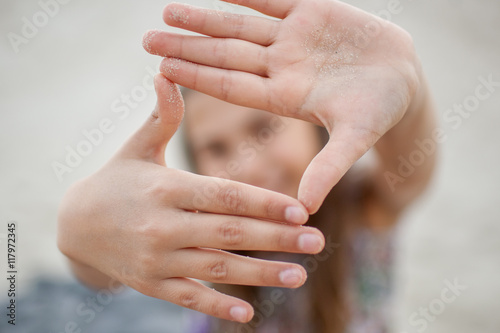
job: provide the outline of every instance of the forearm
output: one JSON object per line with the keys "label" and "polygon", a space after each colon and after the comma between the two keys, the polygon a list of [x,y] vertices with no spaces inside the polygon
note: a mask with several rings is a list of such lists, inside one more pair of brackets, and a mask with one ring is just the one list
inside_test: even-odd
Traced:
{"label": "forearm", "polygon": [[383,201],[397,211],[403,208],[420,194],[426,187],[431,177],[436,160],[437,142],[439,138],[439,131],[436,127],[435,112],[428,86],[422,71],[419,68],[419,85],[407,111],[401,121],[385,134],[377,143],[375,147],[379,157],[379,161],[375,175],[376,188]]}

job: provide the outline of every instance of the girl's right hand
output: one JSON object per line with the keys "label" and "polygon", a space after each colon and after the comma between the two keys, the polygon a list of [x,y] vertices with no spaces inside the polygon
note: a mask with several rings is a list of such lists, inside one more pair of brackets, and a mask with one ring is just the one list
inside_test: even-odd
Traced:
{"label": "girl's right hand", "polygon": [[219,283],[296,288],[306,280],[306,272],[300,265],[262,260],[236,255],[222,250],[244,250],[319,253],[324,246],[324,237],[317,229],[301,226],[308,218],[306,209],[296,200],[290,197],[240,183],[196,175],[166,167],[164,157],[166,145],[177,129],[184,113],[184,105],[178,88],[162,75],[157,75],[154,80],[158,99],[156,109],[148,120],[100,171],[72,186],[65,196],[60,208],[58,226],[58,244],[62,252],[70,258],[79,278],[88,284],[98,286],[97,276],[116,280],[135,289],[144,294],[161,299],[223,319],[246,322],[252,318],[253,312],[251,305],[239,299],[225,295],[205,286],[193,279]]}
{"label": "girl's right hand", "polygon": [[169,32],[151,31],[145,35],[144,46],[148,52],[165,57],[161,69],[165,76],[179,84],[234,104],[264,110],[280,115],[304,120],[325,127],[331,139],[311,162],[304,173],[298,191],[298,198],[311,214],[316,212],[329,192],[353,164],[367,152],[375,143],[407,114],[411,115],[419,111],[428,98],[424,85],[423,73],[410,35],[398,26],[341,1],[321,0],[223,0],[227,2],[248,7],[277,19],[223,12],[177,3],[169,3],[164,11],[164,20],[168,25],[204,35],[195,36]]}

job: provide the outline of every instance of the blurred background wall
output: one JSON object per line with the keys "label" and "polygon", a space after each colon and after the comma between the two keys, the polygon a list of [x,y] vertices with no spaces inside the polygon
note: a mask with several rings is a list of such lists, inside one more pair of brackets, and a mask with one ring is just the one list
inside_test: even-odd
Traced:
{"label": "blurred background wall", "polygon": [[[72,182],[96,171],[147,117],[155,103],[154,92],[148,88],[160,59],[147,54],[141,47],[141,36],[150,28],[167,29],[161,20],[161,10],[168,1],[92,0],[73,0],[61,6],[43,26],[29,32],[30,37],[14,48],[8,37],[11,32],[21,36],[25,18],[31,19],[42,9],[37,1],[0,0],[0,152],[0,240],[1,244],[0,277],[6,271],[5,238],[7,221],[17,221],[18,227],[19,293],[27,293],[31,283],[41,275],[61,282],[72,279],[64,258],[57,250],[55,239],[57,205],[67,188]],[[398,13],[390,13],[392,0],[353,1],[348,2],[363,9],[382,15],[400,25],[412,34],[435,99],[440,127],[446,132],[446,139],[441,148],[440,163],[433,182],[425,196],[409,211],[401,222],[401,234],[398,250],[395,332],[418,332],[424,325],[414,323],[426,308],[438,309],[443,289],[457,281],[466,288],[436,316],[427,319],[426,332],[500,332],[500,182],[500,113],[500,86],[493,87],[490,96],[480,102],[469,115],[449,120],[454,104],[469,103],[482,79],[500,82],[500,0],[399,0]],[[53,162],[63,163],[69,149],[74,149],[85,138],[84,132],[98,127],[105,117],[111,120],[114,129],[68,172],[58,177],[53,169]],[[182,168],[186,166],[177,140],[167,150],[167,162],[169,166]],[[113,106],[132,92],[137,98],[126,114],[113,112]],[[232,6],[210,0],[190,0],[185,2],[210,8],[235,10]],[[0,278],[0,301],[6,297],[7,281]]]}

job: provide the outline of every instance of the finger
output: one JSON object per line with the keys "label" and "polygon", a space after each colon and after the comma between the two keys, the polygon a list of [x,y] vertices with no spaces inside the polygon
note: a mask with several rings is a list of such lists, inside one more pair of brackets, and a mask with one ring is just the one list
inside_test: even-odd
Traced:
{"label": "finger", "polygon": [[279,22],[260,17],[230,13],[221,11],[206,9],[179,3],[170,3],[165,8],[163,15],[164,20],[168,25],[188,30],[209,36],[239,39],[266,46],[271,45],[277,34],[279,27]]}
{"label": "finger", "polygon": [[195,213],[185,212],[189,216],[183,224],[183,228],[177,234],[178,241],[168,245],[178,248],[199,247],[232,250],[277,251],[295,253],[306,253],[315,254],[320,252],[324,247],[325,242],[323,234],[316,228],[282,224],[248,218],[225,215],[201,213]]}
{"label": "finger", "polygon": [[194,280],[183,278],[169,278],[161,281],[149,296],[165,300],[186,308],[201,312],[218,318],[245,323],[251,320],[253,316],[253,309],[250,304],[234,297],[223,294],[208,287]]}
{"label": "finger", "polygon": [[217,68],[201,65],[175,58],[165,58],[160,67],[162,73],[171,80],[185,87],[201,92],[230,103],[241,105],[252,108],[267,110],[269,103],[269,90],[267,86],[267,79],[257,75],[243,72]]}
{"label": "finger", "polygon": [[165,165],[164,157],[165,149],[167,144],[178,128],[183,117],[184,111],[184,103],[178,87],[164,76],[159,74],[154,77],[155,90],[157,95],[157,104],[152,114],[146,122],[129,140],[120,153],[124,155],[152,160],[156,163]]}
{"label": "finger", "polygon": [[267,15],[278,18],[282,19],[286,17],[293,9],[298,4],[300,0],[271,0],[273,1],[265,0],[221,0],[223,1],[247,7],[255,10]]}
{"label": "finger", "polygon": [[347,129],[334,131],[330,138],[329,142],[311,162],[304,173],[299,186],[298,197],[299,201],[302,202],[310,214],[314,214],[319,208],[329,192],[338,182],[355,162],[366,153],[376,140],[366,138],[364,135],[357,135],[351,130]]}
{"label": "finger", "polygon": [[177,58],[204,65],[221,68],[248,72],[263,76],[267,76],[267,62],[266,58],[267,50],[265,47],[259,45],[236,39],[220,38],[211,38],[207,37],[183,35],[167,32],[153,31],[151,36],[146,35],[144,40],[149,40],[147,44],[150,52],[161,56]]}
{"label": "finger", "polygon": [[175,198],[170,198],[175,206],[188,211],[202,211],[210,213],[236,215],[259,218],[268,220],[281,221],[297,224],[302,224],[306,222],[309,216],[306,210],[299,201],[291,197],[278,193],[246,184],[219,178],[188,174],[181,186],[178,184],[167,181],[169,187],[169,193],[174,190],[177,195]]}
{"label": "finger", "polygon": [[195,248],[175,250],[175,256],[169,257],[168,268],[168,275],[172,277],[188,277],[210,282],[217,283],[258,286],[268,286],[292,288],[298,288],[306,281],[307,274],[304,268],[300,265],[289,263],[269,261],[249,257],[245,257],[219,250]]}

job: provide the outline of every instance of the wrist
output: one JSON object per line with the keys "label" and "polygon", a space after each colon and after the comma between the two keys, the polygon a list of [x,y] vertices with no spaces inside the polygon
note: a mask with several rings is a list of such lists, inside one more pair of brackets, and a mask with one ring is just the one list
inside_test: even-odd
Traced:
{"label": "wrist", "polygon": [[121,283],[98,270],[90,266],[77,261],[73,259],[69,258],[71,268],[74,274],[78,280],[90,288],[95,289],[102,289],[107,288],[112,289],[112,288],[116,289],[118,285],[121,285]]}
{"label": "wrist", "polygon": [[432,104],[429,89],[420,63],[417,58],[414,67],[414,79],[408,82],[410,93],[408,105],[401,119],[388,131],[380,138],[376,145],[379,150],[390,150],[395,147],[406,146],[402,141],[406,141],[415,133],[419,132],[433,123],[431,114],[432,108]]}
{"label": "wrist", "polygon": [[428,95],[427,85],[419,59],[415,55],[415,61],[413,78],[409,80],[409,85],[410,94],[409,103],[402,118],[394,127],[400,127],[411,126],[422,109],[424,109]]}

